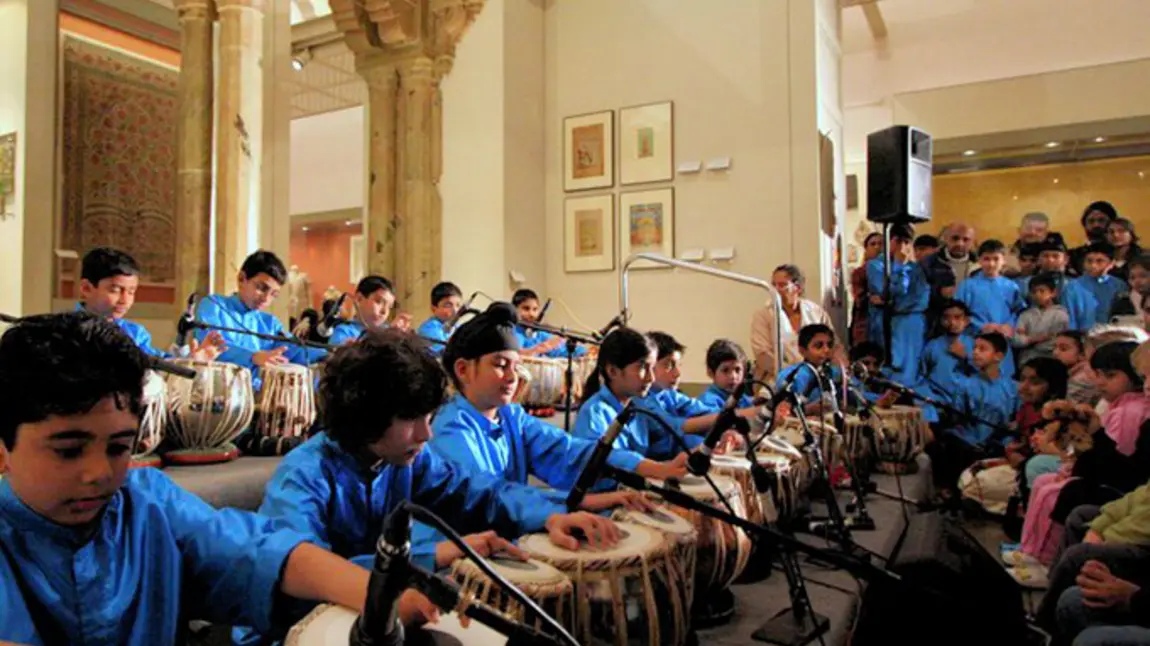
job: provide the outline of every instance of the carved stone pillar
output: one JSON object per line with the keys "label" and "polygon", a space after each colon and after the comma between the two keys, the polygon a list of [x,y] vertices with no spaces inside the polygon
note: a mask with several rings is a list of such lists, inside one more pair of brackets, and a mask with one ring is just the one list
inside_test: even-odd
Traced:
{"label": "carved stone pillar", "polygon": [[260,195],[263,125],[263,75],[260,61],[263,50],[263,0],[216,0],[220,26],[218,54],[219,82],[217,92],[218,116],[216,139],[216,239],[214,285],[215,291],[227,293],[233,288],[236,273],[250,249],[250,223],[260,215],[254,211]]}
{"label": "carved stone pillar", "polygon": [[213,36],[214,2],[210,0],[175,0],[181,27],[181,64],[178,89],[180,114],[178,124],[176,228],[178,243],[176,249],[177,304],[194,291],[206,295],[210,289],[210,261],[212,165],[213,73]]}
{"label": "carved stone pillar", "polygon": [[368,122],[371,133],[368,219],[369,269],[393,278],[405,310],[418,313],[427,310],[431,287],[442,278],[442,205],[438,190],[442,169],[442,120],[440,80],[451,68],[456,44],[483,6],[483,0],[330,0],[334,20],[357,57],[357,68],[369,86]]}

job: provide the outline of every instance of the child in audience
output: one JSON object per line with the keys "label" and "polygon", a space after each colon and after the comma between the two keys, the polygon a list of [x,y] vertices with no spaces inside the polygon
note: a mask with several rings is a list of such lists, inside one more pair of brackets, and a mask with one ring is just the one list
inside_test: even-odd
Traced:
{"label": "child in audience", "polygon": [[[996,332],[1008,338],[1013,336],[1018,317],[1025,308],[1026,303],[1017,285],[1012,281],[1002,276],[1006,247],[999,240],[987,240],[978,247],[980,271],[961,283],[956,293],[956,299],[965,303],[970,308],[973,330],[979,333]],[[1015,363],[1008,348],[1002,364],[1002,374],[1013,376]]]}
{"label": "child in audience", "polygon": [[[142,385],[149,362],[133,341],[105,319],[71,313],[30,317],[8,329],[0,340],[0,489],[0,641],[27,644],[175,644],[185,632],[188,618],[228,624],[250,623],[266,631],[294,620],[284,611],[289,597],[335,603],[362,612],[367,594],[369,572],[316,546],[314,534],[277,525],[273,520],[234,509],[215,509],[178,486],[158,469],[128,469],[140,422]],[[424,611],[434,614],[421,595],[413,593],[399,601],[400,618],[408,622]]]}
{"label": "child in audience", "polygon": [[[716,410],[721,409],[732,394],[743,389],[747,366],[747,356],[741,347],[732,341],[724,339],[715,340],[709,347],[706,356],[707,375],[713,382],[698,399],[702,404]],[[738,408],[748,408],[752,406],[752,397],[744,392],[739,398]]]}
{"label": "child in audience", "polygon": [[439,356],[455,328],[454,320],[462,306],[462,293],[459,287],[450,282],[440,282],[434,286],[431,292],[431,308],[432,316],[423,322],[416,332],[426,340],[433,341],[430,345],[433,353]]}
{"label": "child in audience", "polygon": [[[85,254],[81,263],[80,300],[76,307],[76,311],[85,311],[112,321],[142,350],[149,355],[159,357],[171,357],[170,353],[153,347],[151,334],[141,325],[126,318],[134,302],[139,282],[140,269],[134,258],[125,252],[109,247],[97,247]],[[219,332],[208,332],[201,343],[194,338],[190,339],[190,356],[195,359],[211,361],[227,348]]]}
{"label": "child in audience", "polygon": [[922,262],[938,251],[940,247],[940,243],[937,237],[927,234],[923,234],[915,238],[913,245],[914,253],[914,257],[917,262]]}
{"label": "child in audience", "polygon": [[[926,275],[920,265],[913,261],[911,246],[913,231],[907,224],[897,224],[890,228],[891,277],[892,319],[890,371],[894,380],[907,385],[914,383],[917,378],[926,331],[926,313],[930,303],[931,291]],[[871,306],[868,316],[868,340],[884,346],[884,267],[887,260],[880,257],[867,262],[867,275]]]}
{"label": "child in audience", "polygon": [[1069,313],[1071,329],[1086,330],[1097,324],[1105,324],[1109,322],[1110,311],[1118,298],[1128,292],[1128,286],[1124,281],[1108,274],[1114,263],[1114,247],[1107,242],[1097,242],[1086,247],[1083,264],[1083,275],[1069,281],[1064,291],[1064,303]]}
{"label": "child in audience", "polygon": [[1143,382],[1131,363],[1131,355],[1136,347],[1134,343],[1112,342],[1101,346],[1091,355],[1090,363],[1097,376],[1098,387],[1110,408],[1100,421],[1096,417],[1092,431],[1101,426],[1100,432],[1094,432],[1094,447],[1077,456],[1064,453],[1060,472],[1041,475],[1034,482],[1024,522],[1022,540],[1019,549],[1005,551],[1002,556],[1004,563],[1011,567],[1011,573],[1023,586],[1044,588],[1046,583],[1046,569],[1051,563],[1061,541],[1062,525],[1054,517],[1055,508],[1063,491],[1075,477],[1089,475],[1088,481],[1077,484],[1076,488],[1098,485],[1105,469],[1097,468],[1100,457],[1113,451],[1124,456],[1132,456],[1139,441],[1142,425],[1150,416],[1150,402],[1142,392]]}
{"label": "child in audience", "polygon": [[[975,338],[970,325],[970,311],[964,302],[952,299],[944,302],[940,309],[940,324],[945,334],[929,341],[924,348],[921,370],[921,381],[928,390],[928,394],[939,400],[952,405],[956,405],[958,393],[957,380],[963,376],[969,376],[977,373],[971,363]],[[942,412],[938,412],[930,422],[937,422]]]}
{"label": "child in audience", "polygon": [[[525,356],[543,356],[553,358],[567,358],[565,339],[546,332],[529,329],[521,325],[516,325],[516,335],[523,349],[521,353]],[[520,321],[537,322],[541,313],[541,305],[538,295],[531,289],[519,289],[513,294],[512,303],[515,307]],[[587,349],[580,344],[572,355],[577,358],[587,355]]]}
{"label": "child in audience", "polygon": [[1031,306],[1020,315],[1012,342],[1015,348],[1019,350],[1019,361],[1021,365],[1033,357],[1053,357],[1055,337],[1061,332],[1069,329],[1069,316],[1065,308],[1056,304],[1057,294],[1056,281],[1052,275],[1043,273],[1029,279],[1029,286]]}
{"label": "child in audience", "polygon": [[956,408],[973,416],[962,420],[959,425],[942,430],[926,450],[931,459],[935,486],[943,499],[954,498],[956,484],[960,473],[986,453],[1000,449],[1006,438],[991,425],[1006,426],[1014,417],[1019,406],[1017,385],[1002,369],[1008,347],[1007,339],[999,332],[986,332],[976,336],[970,363],[979,371],[977,375],[959,378],[956,382]]}
{"label": "child in audience", "polygon": [[1028,295],[1030,279],[1037,273],[1038,259],[1041,248],[1041,243],[1022,244],[1018,249],[1019,273],[1012,278],[1019,287],[1020,292],[1024,295]]}
{"label": "child in audience", "polygon": [[[367,329],[384,328],[389,326],[388,319],[395,302],[395,296],[393,284],[387,278],[376,275],[368,275],[358,282],[354,296],[355,316],[352,320],[342,322],[336,327],[327,343],[334,345],[349,343],[361,337]],[[393,325],[398,329],[410,329],[410,314],[400,314]]]}
{"label": "child in audience", "polygon": [[[884,353],[883,349],[880,345],[866,341],[857,344],[851,348],[848,355],[851,367],[857,363],[866,368],[868,375],[881,376],[883,371]],[[873,404],[891,405],[897,397],[897,393],[893,391],[866,384],[852,373],[849,378],[851,387],[864,395],[867,400]]]}
{"label": "child in audience", "polygon": [[1083,403],[1093,406],[1097,403],[1101,396],[1097,388],[1093,374],[1090,368],[1086,350],[1085,335],[1081,331],[1073,330],[1066,330],[1056,335],[1053,356],[1067,367],[1069,374],[1067,390],[1067,399],[1075,403]]}

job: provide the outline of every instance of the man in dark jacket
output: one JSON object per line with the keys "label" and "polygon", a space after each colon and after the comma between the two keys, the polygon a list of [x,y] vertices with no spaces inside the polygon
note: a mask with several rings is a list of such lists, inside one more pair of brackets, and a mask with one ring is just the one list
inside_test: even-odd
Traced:
{"label": "man in dark jacket", "polygon": [[1069,272],[1076,276],[1082,275],[1082,266],[1088,247],[1093,243],[1106,241],[1106,235],[1109,224],[1118,218],[1118,212],[1112,204],[1106,201],[1096,201],[1087,206],[1082,215],[1080,221],[1087,238],[1086,243],[1070,251],[1070,263]]}

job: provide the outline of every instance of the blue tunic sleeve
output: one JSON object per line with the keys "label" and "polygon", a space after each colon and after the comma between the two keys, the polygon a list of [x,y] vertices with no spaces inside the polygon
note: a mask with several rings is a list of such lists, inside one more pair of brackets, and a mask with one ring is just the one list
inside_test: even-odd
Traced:
{"label": "blue tunic sleeve", "polygon": [[[607,403],[597,397],[593,397],[580,407],[572,433],[575,436],[596,442],[605,433],[617,415],[616,411]],[[649,427],[633,418],[624,427],[613,443],[615,449],[628,450],[643,456],[648,456],[650,449]]]}
{"label": "blue tunic sleeve", "polygon": [[690,418],[704,416],[718,412],[721,408],[712,406],[698,399],[686,395],[676,390],[662,391],[659,396],[660,403],[666,402],[665,408],[670,415],[677,417]]}
{"label": "blue tunic sleeve", "polygon": [[[228,348],[218,356],[218,361],[235,364],[249,368],[255,367],[252,360],[255,351],[249,348],[258,346],[258,342],[254,342],[254,338],[230,332],[220,332]],[[241,327],[228,311],[222,301],[223,297],[213,295],[201,300],[197,309],[197,318],[203,323],[214,326],[233,328]],[[202,342],[210,331],[198,329],[194,332],[196,339]]]}
{"label": "blue tunic sleeve", "polygon": [[332,345],[342,345],[349,342],[357,340],[365,331],[364,327],[355,323],[343,323],[335,328],[328,342]]}
{"label": "blue tunic sleeve", "polygon": [[[580,437],[574,437],[559,429],[527,414],[520,407],[513,407],[517,412],[518,419],[516,423],[521,426],[531,471],[540,479],[557,489],[567,490],[573,487],[582,467],[590,457],[595,447],[595,443]],[[608,457],[608,464],[633,472],[644,457],[630,450],[616,448]]]}

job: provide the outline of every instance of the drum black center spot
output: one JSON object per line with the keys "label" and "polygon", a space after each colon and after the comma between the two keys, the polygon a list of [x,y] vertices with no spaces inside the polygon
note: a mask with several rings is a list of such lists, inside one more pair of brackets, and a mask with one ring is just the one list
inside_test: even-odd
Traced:
{"label": "drum black center spot", "polygon": [[500,556],[491,560],[502,568],[523,571],[536,571],[540,568],[536,564],[528,561],[523,561],[505,556]]}

